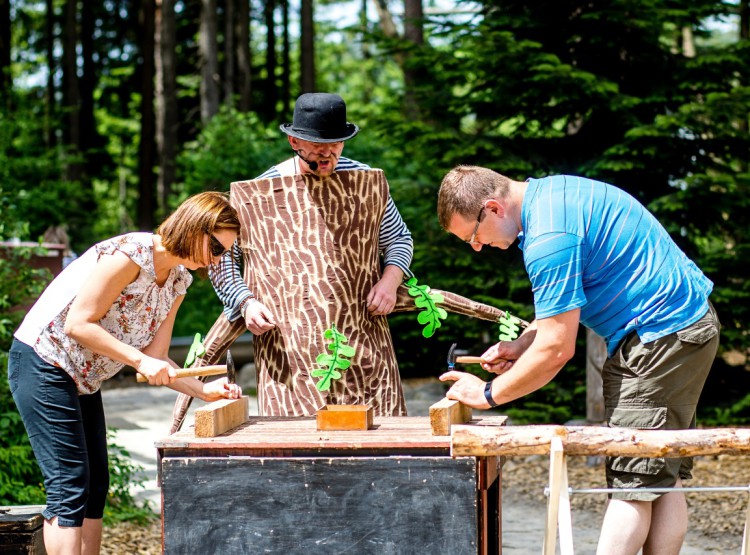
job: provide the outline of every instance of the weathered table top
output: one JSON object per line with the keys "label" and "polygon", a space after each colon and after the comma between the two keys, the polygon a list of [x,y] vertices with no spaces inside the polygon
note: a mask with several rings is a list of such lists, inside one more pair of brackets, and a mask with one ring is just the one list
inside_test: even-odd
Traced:
{"label": "weathered table top", "polygon": [[[349,456],[353,455],[364,456],[420,455],[429,456],[439,455],[450,456],[451,436],[432,436],[429,417],[375,417],[373,426],[370,430],[346,431],[318,431],[315,417],[251,417],[244,424],[220,436],[212,438],[196,438],[191,427],[159,440],[155,444],[161,457],[176,456]],[[469,424],[483,426],[504,426],[507,416],[476,416]]]}

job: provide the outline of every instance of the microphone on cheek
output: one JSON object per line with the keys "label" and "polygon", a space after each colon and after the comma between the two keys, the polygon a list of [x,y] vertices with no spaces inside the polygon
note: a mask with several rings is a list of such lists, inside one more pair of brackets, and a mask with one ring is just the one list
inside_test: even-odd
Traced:
{"label": "microphone on cheek", "polygon": [[294,151],[300,159],[306,162],[306,163],[309,167],[311,171],[315,172],[318,168],[318,163],[314,161],[310,161],[303,157],[301,153],[301,148],[300,150],[296,150]]}

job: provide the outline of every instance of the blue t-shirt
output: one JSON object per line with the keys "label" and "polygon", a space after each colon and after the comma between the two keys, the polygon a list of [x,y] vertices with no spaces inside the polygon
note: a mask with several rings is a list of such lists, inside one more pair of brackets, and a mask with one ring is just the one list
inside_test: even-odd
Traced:
{"label": "blue t-shirt", "polygon": [[663,227],[647,209],[628,193],[609,184],[580,177],[562,175],[529,180],[522,208],[522,232],[519,237],[525,265],[533,287],[536,318],[542,320],[580,307],[581,322],[606,340],[609,357],[613,355],[623,338],[635,330],[644,344],[691,325],[705,314],[713,284],[677,246]]}

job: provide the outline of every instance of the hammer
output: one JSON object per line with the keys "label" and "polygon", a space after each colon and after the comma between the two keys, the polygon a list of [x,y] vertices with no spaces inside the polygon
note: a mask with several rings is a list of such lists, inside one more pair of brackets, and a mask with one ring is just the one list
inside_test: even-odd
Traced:
{"label": "hammer", "polygon": [[447,359],[448,369],[451,370],[454,368],[456,363],[471,364],[480,364],[485,362],[481,357],[475,356],[456,356],[455,351],[456,351],[457,343],[453,343],[450,348],[448,354]]}
{"label": "hammer", "polygon": [[[227,373],[228,383],[236,383],[236,374],[234,362],[230,351],[227,350],[226,365],[212,365],[200,367],[195,367],[175,369],[177,379],[178,378],[190,377],[209,376]],[[138,372],[137,377],[137,382],[146,382],[149,380]]]}

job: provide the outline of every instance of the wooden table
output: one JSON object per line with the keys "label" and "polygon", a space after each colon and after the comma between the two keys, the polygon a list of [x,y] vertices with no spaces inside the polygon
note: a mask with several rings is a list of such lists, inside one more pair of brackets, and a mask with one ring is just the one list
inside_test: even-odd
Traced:
{"label": "wooden table", "polygon": [[[404,555],[409,553],[464,554],[493,554],[501,552],[501,457],[450,457],[450,436],[432,436],[428,417],[375,417],[373,429],[365,431],[317,431],[314,418],[252,418],[245,424],[217,438],[194,438],[192,427],[156,442],[162,491],[163,553],[235,554],[244,553],[302,554],[363,553]],[[506,416],[473,419],[475,425],[504,425]]]}

